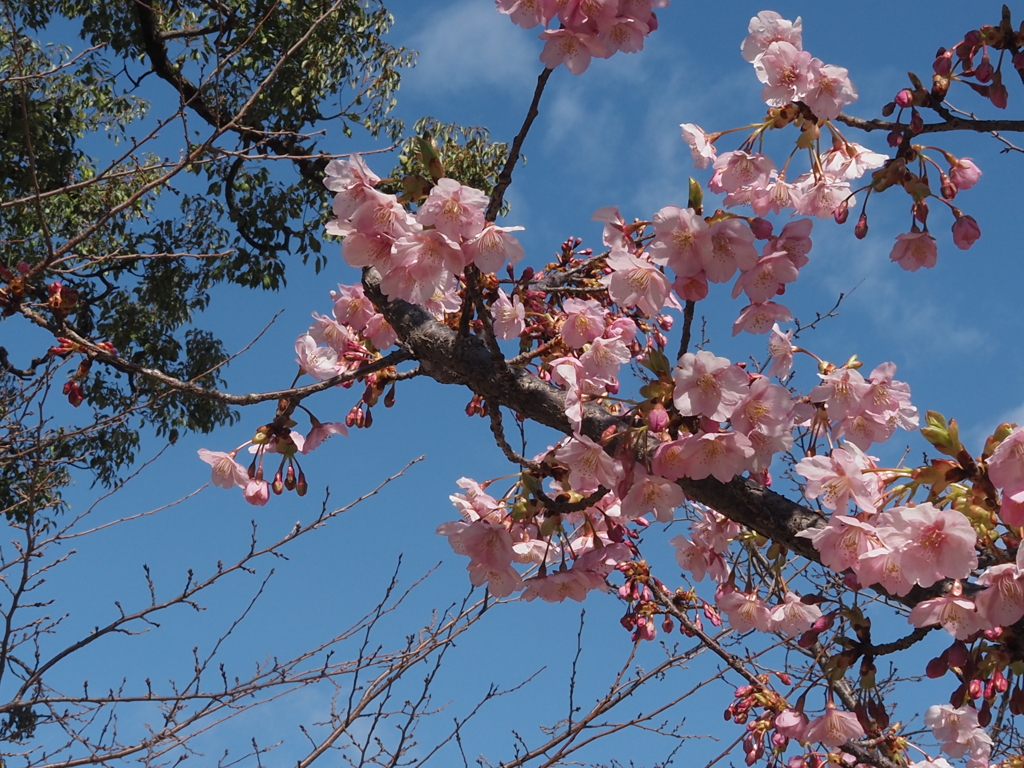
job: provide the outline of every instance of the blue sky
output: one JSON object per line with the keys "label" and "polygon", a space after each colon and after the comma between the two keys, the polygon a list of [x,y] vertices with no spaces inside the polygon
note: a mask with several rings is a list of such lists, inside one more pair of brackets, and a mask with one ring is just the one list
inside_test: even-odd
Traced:
{"label": "blue sky", "polygon": [[[226,646],[226,659],[241,675],[256,660],[293,653],[337,632],[378,598],[402,552],[404,584],[440,562],[440,568],[383,639],[397,641],[468,589],[463,562],[433,530],[455,513],[447,498],[461,475],[481,480],[509,473],[509,466],[492,442],[485,422],[463,415],[470,393],[416,379],[399,388],[395,409],[374,409],[375,426],[329,442],[306,461],[311,493],[303,500],[288,494],[257,510],[235,493],[211,488],[166,511],[84,537],[78,552],[50,578],[67,637],[113,617],[115,598],[127,606],[148,600],[141,564],[149,564],[159,588],[169,592],[190,567],[203,574],[245,551],[254,519],[262,536],[284,535],[296,522],[314,519],[329,485],[331,506],[347,502],[420,455],[427,457],[385,490],[301,543],[290,559],[261,564],[256,575],[233,578],[209,600],[202,614],[182,607],[143,637],[115,638],[60,672],[68,684],[88,678],[96,689],[139,675],[165,679],[188,672],[192,645],[205,644],[243,608],[271,567],[277,569],[259,602]],[[943,135],[934,141],[954,153],[973,157],[986,175],[956,203],[978,220],[984,235],[971,251],[958,251],[949,237],[950,216],[932,206],[940,259],[935,269],[908,274],[887,259],[896,235],[910,228],[906,196],[893,190],[872,201],[870,235],[855,241],[851,225],[816,222],[811,262],[784,300],[803,321],[831,308],[841,291],[849,295],[837,316],[802,338],[803,345],[838,363],[857,353],[868,369],[891,359],[911,388],[916,406],[958,417],[974,451],[993,426],[1024,411],[1020,341],[1024,327],[1015,294],[1023,283],[1016,200],[1024,157],[1003,153],[992,137]],[[570,234],[598,246],[600,229],[589,217],[598,206],[619,205],[626,219],[647,218],[664,205],[685,205],[688,176],[707,182],[707,172],[694,171],[677,125],[692,121],[711,131],[753,122],[763,114],[759,83],[738,50],[750,17],[767,6],[742,1],[709,7],[675,0],[642,53],[598,61],[579,79],[560,69],[553,74],[508,197],[530,262],[540,267]],[[486,0],[423,3],[410,0],[390,4],[396,18],[392,41],[419,50],[419,65],[403,78],[397,113],[410,124],[421,115],[490,128],[495,139],[510,139],[520,125],[540,70],[538,33],[515,27]],[[500,607],[456,651],[438,688],[437,703],[452,702],[437,726],[439,733],[492,682],[508,687],[545,666],[547,670],[517,696],[492,708],[464,736],[467,754],[496,762],[513,754],[512,728],[536,742],[536,726],[564,715],[568,671],[579,621],[579,606],[531,603]],[[919,2],[903,4],[897,16],[891,3],[830,4],[785,2],[770,7],[788,17],[803,16],[805,48],[827,62],[847,67],[861,95],[850,113],[871,118],[905,83],[908,68],[927,78],[936,47],[956,43],[969,28],[998,21],[1000,3]],[[280,309],[285,310],[267,334],[227,372],[232,392],[280,388],[291,381],[294,338],[308,326],[309,313],[330,311],[329,290],[358,278],[337,252],[325,273],[296,270],[286,292],[253,296],[238,289],[222,289],[209,316],[235,350],[249,342]],[[246,410],[240,425],[209,437],[183,439],[122,492],[96,507],[93,524],[172,502],[206,483],[209,471],[194,455],[198,447],[227,450],[243,442],[272,414],[269,407]],[[244,749],[253,732],[286,741],[275,754],[282,765],[303,751],[295,723],[318,719],[331,694],[317,689],[243,718],[200,742],[210,764],[223,749]],[[613,599],[594,596],[586,602],[585,693],[594,694],[631,649],[628,635],[616,623],[622,610]],[[732,693],[724,684],[686,708],[686,732],[721,737],[687,744],[685,764],[704,764],[741,732],[719,718]],[[717,285],[697,313],[706,316],[711,351],[734,359],[763,358],[765,337],[731,337],[731,323],[743,304]],[[586,759],[626,758],[648,766],[668,753],[667,741],[633,735],[607,751],[599,747]],[[714,668],[709,659],[646,693],[629,712],[670,697]],[[342,420],[358,394],[336,389],[311,402],[320,420]],[[643,550],[669,580],[677,575],[666,535],[652,527]],[[988,116],[993,111],[964,87],[949,96],[954,105]],[[921,440],[900,432],[886,449],[897,459],[907,447],[920,456]],[[373,149],[366,138],[342,139],[339,131],[337,152]],[[654,643],[640,651],[639,663],[652,666],[663,651]],[[73,500],[82,509],[97,495],[83,482]],[[788,132],[767,146],[778,158],[788,153]],[[847,136],[883,152],[885,136]],[[799,363],[798,386],[813,386],[813,368]],[[1021,102],[1019,83],[1009,82],[1011,117]],[[370,166],[383,174],[391,159],[370,157]],[[530,449],[541,450],[548,437],[537,432]]]}

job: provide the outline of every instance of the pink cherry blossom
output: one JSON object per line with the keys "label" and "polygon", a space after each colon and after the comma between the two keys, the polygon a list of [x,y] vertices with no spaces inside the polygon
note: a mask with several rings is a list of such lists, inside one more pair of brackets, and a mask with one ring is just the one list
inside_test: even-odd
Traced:
{"label": "pink cherry blossom", "polygon": [[765,245],[762,251],[762,256],[782,250],[786,253],[797,269],[803,268],[809,261],[808,254],[812,246],[812,242],[809,236],[813,227],[813,219],[799,219],[786,224],[778,236],[769,240]]}
{"label": "pink cherry blossom", "polygon": [[783,603],[771,610],[771,631],[779,632],[786,635],[795,636],[809,629],[822,615],[821,610],[815,605],[802,602],[800,596],[792,592],[786,592]]}
{"label": "pink cherry blossom", "polygon": [[686,452],[685,447],[687,443],[695,438],[688,433],[682,435],[676,440],[663,443],[658,446],[652,459],[652,472],[656,475],[674,481],[686,476]]}
{"label": "pink cherry blossom", "polygon": [[694,275],[687,277],[677,277],[673,282],[673,288],[680,297],[688,301],[699,301],[703,299],[708,295],[709,289],[708,282],[702,270]]}
{"label": "pink cherry blossom", "polygon": [[811,86],[811,54],[785,41],[778,41],[770,44],[762,54],[754,63],[755,72],[761,82],[765,84],[761,97],[769,106],[780,107],[792,102],[801,100]]}
{"label": "pink cherry blossom", "polygon": [[609,294],[613,301],[620,306],[626,308],[636,306],[647,316],[651,317],[658,313],[664,306],[670,290],[670,284],[667,278],[652,264],[622,250],[613,250],[605,261],[612,272],[601,280],[608,287]]}
{"label": "pink cherry blossom", "polygon": [[[773,171],[770,175],[768,181],[761,186],[746,187],[747,200],[757,215],[762,217],[772,213],[779,214],[782,210],[794,207],[794,187],[781,176]],[[737,193],[730,193],[726,200],[726,205],[739,204],[743,201],[733,195]]]}
{"label": "pink cherry blossom", "polygon": [[771,43],[783,41],[792,45],[798,49],[802,48],[802,22],[799,16],[795,22],[784,19],[777,13],[773,11],[762,11],[750,20],[748,28],[748,35],[741,44],[742,55],[745,60],[753,62],[766,51]]}
{"label": "pink cherry blossom", "polygon": [[975,596],[976,607],[986,625],[991,627],[1012,625],[1024,616],[1024,577],[1015,563],[1005,563],[987,568],[978,578],[977,583],[987,587]]}
{"label": "pink cherry blossom", "polygon": [[683,504],[685,497],[681,489],[677,484],[656,475],[649,475],[641,465],[637,465],[634,469],[633,483],[621,503],[621,512],[626,519],[633,519],[652,510],[659,522],[671,522],[676,508]]}
{"label": "pink cherry blossom", "polygon": [[326,165],[324,184],[328,190],[335,192],[332,204],[333,214],[340,220],[348,219],[365,199],[366,191],[373,188],[380,182],[380,178],[373,173],[358,154],[353,154],[349,160],[339,159],[333,160]]}
{"label": "pink cherry blossom", "polygon": [[834,177],[843,177],[847,179],[857,179],[864,175],[867,171],[882,167],[889,158],[885,155],[875,152],[854,142],[836,142],[831,150],[824,154],[822,166],[824,171]]}
{"label": "pink cherry blossom", "polygon": [[417,220],[424,226],[432,225],[439,231],[457,243],[461,238],[470,239],[479,233],[484,223],[484,211],[490,199],[482,191],[461,184],[453,179],[441,178],[436,184],[417,212]]}
{"label": "pink cherry blossom", "polygon": [[827,374],[820,374],[823,382],[811,390],[808,396],[812,403],[821,403],[825,405],[830,419],[839,420],[857,415],[862,409],[862,403],[869,390],[869,386],[859,371],[849,368],[839,368]]}
{"label": "pink cherry blossom", "polygon": [[975,548],[977,536],[972,525],[963,514],[953,509],[940,509],[926,502],[913,506],[891,508],[877,518],[877,532],[887,546],[901,549],[901,566],[915,582],[926,587],[944,578],[966,578],[978,563]]}
{"label": "pink cherry blossom", "polygon": [[829,518],[828,522],[824,527],[809,529],[799,532],[797,536],[809,539],[820,554],[822,564],[839,573],[855,567],[862,555],[879,545],[880,541],[876,535],[874,527],[853,517],[846,517],[836,514]]}
{"label": "pink cherry blossom", "polygon": [[937,261],[937,250],[935,240],[929,233],[921,231],[908,232],[897,236],[897,241],[890,254],[890,259],[898,264],[905,270],[914,272],[923,267],[928,268],[934,267]]}
{"label": "pink cherry blossom", "polygon": [[766,333],[780,321],[787,321],[792,320],[792,314],[788,308],[775,302],[768,301],[761,303],[753,303],[742,309],[733,326],[732,336],[736,336],[742,331],[757,334]]}
{"label": "pink cherry blossom", "polygon": [[630,225],[626,224],[617,206],[605,206],[596,210],[591,216],[591,220],[603,222],[602,243],[612,250],[619,249],[632,250],[635,245]]}
{"label": "pink cherry blossom", "polygon": [[497,273],[507,260],[512,266],[520,261],[525,253],[521,244],[510,232],[524,230],[521,226],[504,227],[488,224],[484,229],[464,243],[462,247],[469,263],[475,264],[483,273]]}
{"label": "pink cherry blossom", "polygon": [[563,28],[556,30],[548,30],[541,33],[540,37],[545,43],[539,59],[549,69],[553,69],[563,63],[573,75],[581,75],[589,66],[593,56],[606,57],[611,53],[610,48],[595,35]]}
{"label": "pink cherry blossom", "polygon": [[504,517],[504,510],[497,500],[488,494],[479,483],[469,478],[462,477],[456,483],[465,493],[449,495],[449,498],[463,517],[470,522],[482,519],[492,523],[500,523]]}
{"label": "pink cherry blossom", "polygon": [[749,380],[747,374],[724,357],[718,357],[705,349],[694,353],[684,353],[673,370],[674,387],[673,401],[683,416],[704,415],[716,421],[724,421],[730,417],[735,407],[748,392]]}
{"label": "pink cherry blossom", "polygon": [[211,466],[211,482],[216,486],[222,488],[241,487],[245,488],[250,482],[247,470],[235,460],[235,452],[226,452],[212,451],[204,448],[197,451],[200,459]]}
{"label": "pink cherry blossom", "polygon": [[556,8],[554,0],[496,0],[497,8],[501,13],[508,15],[513,23],[525,29],[529,29],[539,25],[546,25],[555,16]]}
{"label": "pink cherry blossom", "polygon": [[795,465],[794,470],[808,480],[804,492],[808,499],[820,498],[822,505],[842,515],[846,511],[851,500],[862,510],[873,515],[881,501],[881,486],[876,474],[864,472],[873,465],[860,450],[835,448],[829,456],[807,456]]}
{"label": "pink cherry blossom", "polygon": [[831,749],[842,746],[852,739],[864,738],[865,732],[855,714],[839,710],[832,702],[827,702],[824,714],[810,722],[804,734],[805,740],[810,743],[818,742]]}
{"label": "pink cherry blossom", "polygon": [[746,271],[754,268],[758,258],[757,252],[753,245],[754,235],[746,221],[734,218],[727,218],[711,224],[709,231],[711,246],[710,253],[702,253],[704,272],[710,282],[719,283],[727,282],[735,274],[736,270]]}
{"label": "pink cherry blossom", "polygon": [[950,179],[958,190],[965,190],[970,188],[978,182],[982,173],[975,163],[969,158],[959,158],[952,161],[949,174]]}
{"label": "pink cherry blossom", "polygon": [[827,175],[815,176],[808,173],[794,181],[793,189],[794,209],[798,213],[819,218],[827,218],[833,216],[836,209],[845,202],[849,206],[856,204],[856,198],[851,193],[849,184],[846,180]]}
{"label": "pink cherry blossom", "polygon": [[565,570],[529,579],[525,582],[526,588],[521,599],[531,601],[538,597],[547,602],[562,602],[567,599],[571,599],[577,602],[582,602],[586,597],[589,591],[587,580],[574,570]]}
{"label": "pink cherry blossom", "polygon": [[977,611],[974,602],[962,596],[962,586],[959,581],[955,581],[949,593],[943,596],[923,601],[914,607],[909,614],[908,620],[914,627],[924,627],[938,624],[959,640],[965,640],[984,626],[983,620]]}
{"label": "pink cherry blossom", "polygon": [[580,356],[583,376],[589,380],[603,383],[607,386],[616,386],[619,367],[631,359],[629,348],[619,337],[595,339],[584,354]]}
{"label": "pink cherry blossom", "polygon": [[666,206],[653,215],[652,221],[655,231],[655,236],[647,251],[655,263],[669,267],[679,276],[688,277],[702,271],[704,263],[711,258],[711,247],[710,230],[705,220],[690,209],[684,209],[674,206]]}
{"label": "pink cherry blossom", "polygon": [[877,547],[862,555],[853,567],[861,583],[867,585],[881,585],[889,594],[901,596],[908,594],[915,584],[914,574],[904,567],[901,561],[902,550],[889,548],[883,545]]}
{"label": "pink cherry blossom", "polygon": [[364,290],[361,284],[348,286],[339,284],[337,291],[331,291],[330,296],[333,302],[333,313],[336,320],[341,323],[347,324],[357,331],[362,331],[376,311],[372,303],[365,295]]}
{"label": "pink cherry blossom", "polygon": [[364,333],[377,350],[384,350],[394,345],[397,341],[397,335],[393,328],[386,320],[382,314],[377,313],[372,316],[367,323]]}
{"label": "pink cherry blossom", "polygon": [[953,240],[957,247],[963,250],[971,248],[976,241],[981,237],[981,231],[977,222],[972,216],[966,215],[962,215],[957,217],[952,227]]}
{"label": "pink cherry blossom", "polygon": [[565,464],[569,469],[569,480],[573,489],[585,493],[597,490],[600,485],[610,489],[616,487],[621,471],[620,463],[607,454],[600,445],[584,435],[578,435],[569,439],[566,444],[555,451],[555,458]]}
{"label": "pink cherry blossom", "polygon": [[420,224],[410,216],[394,195],[385,194],[369,188],[365,193],[365,199],[354,212],[350,218],[355,231],[366,236],[375,236],[384,235],[391,238],[397,238],[404,234],[422,229]]}
{"label": "pink cherry blossom", "polygon": [[575,349],[580,349],[586,344],[601,336],[605,330],[604,310],[597,301],[590,299],[586,300],[570,299],[563,301],[563,309],[567,315],[560,331],[566,344]]}
{"label": "pink cherry blossom", "polygon": [[796,280],[799,272],[783,250],[760,258],[752,269],[745,271],[735,283],[732,293],[734,299],[742,292],[746,293],[751,302],[758,303],[767,301],[782,291],[783,286]]}
{"label": "pink cherry blossom", "polygon": [[340,373],[339,358],[338,351],[330,346],[318,345],[310,334],[304,334],[297,339],[295,347],[299,366],[316,380],[321,381],[334,377]]}
{"label": "pink cherry blossom", "polygon": [[768,341],[768,351],[771,358],[771,365],[767,372],[767,376],[785,379],[792,368],[793,358],[795,347],[791,342],[793,331],[783,332],[776,322],[772,328]]}
{"label": "pink cherry blossom", "polygon": [[1010,433],[996,448],[987,461],[988,473],[991,480],[996,487],[1002,489],[1008,494],[1014,494],[1024,489],[1024,426],[1014,428]]}
{"label": "pink cherry blossom", "polygon": [[832,120],[838,117],[844,107],[857,99],[857,92],[848,76],[848,70],[841,67],[824,64],[817,59],[812,59],[810,64],[808,88],[802,94],[800,100],[821,120]]}
{"label": "pink cherry blossom", "polygon": [[247,484],[243,492],[244,499],[250,504],[256,506],[264,506],[269,499],[269,484],[264,480],[251,479]]}
{"label": "pink cherry blossom", "polygon": [[755,629],[762,632],[771,631],[772,620],[769,608],[760,597],[755,594],[740,591],[727,582],[717,588],[715,595],[716,605],[722,613],[726,614],[733,629],[739,632],[747,632]]}
{"label": "pink cherry blossom", "polygon": [[932,729],[933,736],[942,744],[942,750],[955,759],[962,757],[975,745],[992,745],[992,740],[980,726],[977,713],[973,706],[967,705],[957,709],[949,705],[932,705],[926,712],[924,718],[925,725]]}
{"label": "pink cherry blossom", "polygon": [[767,183],[770,173],[776,169],[774,163],[768,156],[758,153],[751,154],[740,150],[723,153],[714,162],[715,173],[708,187],[715,192],[736,192],[742,188],[751,186],[762,187]]}
{"label": "pink cherry blossom", "polygon": [[300,453],[307,454],[314,450],[325,440],[332,435],[339,434],[347,437],[348,431],[345,425],[339,422],[333,422],[321,423],[315,417],[311,417],[312,424],[311,429],[305,438]]}
{"label": "pink cherry blossom", "polygon": [[692,438],[686,442],[682,458],[685,468],[685,477],[697,480],[712,476],[724,483],[729,481],[746,470],[754,452],[750,439],[743,434],[732,432],[724,433],[706,433]]}
{"label": "pink cherry blossom", "polygon": [[706,133],[698,125],[687,123],[680,124],[684,141],[689,145],[694,162],[695,168],[706,168],[718,158],[713,144],[709,141]]}
{"label": "pink cherry blossom", "polygon": [[[645,37],[651,32],[651,26],[637,19],[623,16],[615,17],[610,26],[604,34],[604,39],[607,43],[611,52],[636,53],[643,50]],[[618,0],[610,0],[615,4]]]}
{"label": "pink cherry blossom", "polygon": [[491,309],[494,331],[497,338],[504,340],[510,340],[519,336],[525,330],[525,309],[517,295],[510,301],[504,290],[499,289],[498,297]]}

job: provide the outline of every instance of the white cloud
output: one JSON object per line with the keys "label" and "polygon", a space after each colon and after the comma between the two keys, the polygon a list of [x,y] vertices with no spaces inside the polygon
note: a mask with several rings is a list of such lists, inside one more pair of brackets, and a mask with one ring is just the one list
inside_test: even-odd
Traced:
{"label": "white cloud", "polygon": [[500,87],[515,92],[521,92],[527,84],[534,80],[541,68],[538,58],[540,45],[520,28],[512,24],[507,16],[495,12],[493,5],[475,0],[468,0],[443,8],[431,7],[430,22],[411,39],[411,44],[419,53],[417,67],[406,76],[406,80],[444,94]]}

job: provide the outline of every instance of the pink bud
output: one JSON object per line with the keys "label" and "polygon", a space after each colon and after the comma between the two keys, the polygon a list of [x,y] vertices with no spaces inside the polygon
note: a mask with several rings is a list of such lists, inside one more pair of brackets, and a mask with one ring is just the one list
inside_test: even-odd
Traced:
{"label": "pink bud", "polygon": [[945,675],[948,668],[947,664],[941,656],[931,659],[926,666],[926,676],[931,679],[938,679]]}
{"label": "pink bud", "polygon": [[902,142],[902,132],[898,129],[893,129],[887,136],[887,142],[890,147],[895,147],[899,146]]}
{"label": "pink bud", "polygon": [[992,80],[994,70],[989,59],[987,51],[983,55],[981,62],[975,70],[974,73],[975,78],[981,83],[986,83]]}
{"label": "pink bud", "polygon": [[913,98],[913,93],[908,89],[901,89],[894,98],[894,101],[899,107],[904,108],[911,106]]}
{"label": "pink bud", "polygon": [[756,239],[763,240],[769,239],[772,235],[773,231],[773,223],[761,217],[755,217],[750,222],[750,227]]}
{"label": "pink bud", "polygon": [[663,405],[658,402],[651,410],[648,414],[648,423],[650,431],[658,434],[668,427],[669,418],[667,411]]}
{"label": "pink bud", "polygon": [[933,71],[940,76],[946,77],[950,75],[952,68],[951,60],[952,56],[952,51],[946,50],[942,50],[933,63]]}
{"label": "pink bud", "polygon": [[1024,69],[1024,50],[1022,50],[1013,56],[1012,63],[1013,67],[1019,70]]}
{"label": "pink bud", "polygon": [[837,206],[833,212],[833,217],[837,224],[843,224],[847,221],[849,213],[849,208],[848,203],[845,199],[839,206]]}
{"label": "pink bud", "polygon": [[862,239],[868,234],[868,220],[866,214],[861,214],[855,227],[854,232],[856,239]]}
{"label": "pink bud", "polygon": [[962,215],[957,218],[952,227],[952,231],[954,243],[961,249],[966,250],[970,248],[981,236],[980,228],[976,221],[972,216],[966,215]]}
{"label": "pink bud", "polygon": [[970,699],[978,699],[983,694],[983,682],[979,679],[976,678],[971,680],[968,686],[968,695]]}
{"label": "pink bud", "polygon": [[956,641],[947,649],[946,654],[949,666],[962,669],[967,664],[969,656],[966,645],[961,641]]}
{"label": "pink bud", "polygon": [[993,81],[989,88],[989,98],[993,105],[1001,110],[1007,108],[1008,93],[1006,88],[1001,81],[998,80],[998,73],[996,73],[997,77]]}

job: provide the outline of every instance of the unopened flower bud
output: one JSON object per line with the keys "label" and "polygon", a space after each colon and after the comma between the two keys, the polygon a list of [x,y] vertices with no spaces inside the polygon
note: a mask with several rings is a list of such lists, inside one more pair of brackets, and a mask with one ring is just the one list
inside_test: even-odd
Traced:
{"label": "unopened flower bud", "polygon": [[910,124],[910,128],[914,134],[920,134],[923,129],[924,123],[922,116],[915,108],[912,112],[912,116]]}
{"label": "unopened flower bud", "polygon": [[887,142],[890,147],[898,147],[902,142],[902,132],[898,128],[894,128],[887,136]]}
{"label": "unopened flower bud", "polygon": [[296,492],[299,497],[306,495],[308,488],[308,484],[304,474],[300,469],[295,488]]}
{"label": "unopened flower bud", "polygon": [[938,54],[933,63],[933,70],[935,74],[945,77],[949,76],[952,70],[952,50],[940,49]]}
{"label": "unopened flower bud", "polygon": [[773,223],[761,217],[756,217],[750,220],[750,228],[756,239],[763,240],[769,239],[773,233]]}
{"label": "unopened flower bud", "polygon": [[862,213],[858,220],[854,230],[855,237],[858,239],[863,239],[868,234],[868,222],[866,214]]}
{"label": "unopened flower bud", "polygon": [[658,434],[668,427],[669,417],[667,410],[661,403],[657,403],[648,414],[648,425],[651,431]]}
{"label": "unopened flower bud", "polygon": [[847,200],[843,200],[841,204],[834,209],[833,213],[833,217],[837,224],[843,224],[847,221],[849,213],[849,208]]}
{"label": "unopened flower bud", "polygon": [[275,475],[274,480],[271,486],[272,491],[275,495],[279,495],[283,493],[284,489],[284,484],[280,470]]}
{"label": "unopened flower bud", "polygon": [[925,200],[918,201],[912,207],[912,212],[915,219],[923,224],[927,223],[929,208]]}
{"label": "unopened flower bud", "polygon": [[992,718],[991,707],[991,701],[986,700],[978,712],[978,722],[981,727],[984,728],[988,727],[991,723]]}
{"label": "unopened flower bud", "polygon": [[968,686],[968,696],[972,699],[977,699],[981,697],[983,692],[983,682],[979,679],[976,678],[971,680]]}
{"label": "unopened flower bud", "polygon": [[290,491],[295,490],[297,482],[294,467],[289,465],[286,472],[284,482],[284,487]]}
{"label": "unopened flower bud", "polygon": [[1019,70],[1024,69],[1024,48],[1015,54],[1012,59],[1012,63],[1013,67]]}
{"label": "unopened flower bud", "polygon": [[899,91],[896,95],[894,99],[895,104],[902,108],[905,108],[911,106],[913,99],[913,92],[906,88]]}
{"label": "unopened flower bud", "polygon": [[1004,109],[1007,107],[1008,95],[1006,87],[1000,80],[998,71],[994,76],[993,81],[989,87],[989,91],[988,95],[990,100],[994,106],[1000,109]]}
{"label": "unopened flower bud", "polygon": [[384,405],[386,408],[390,408],[394,406],[396,399],[395,391],[395,387],[396,386],[392,385],[386,394],[384,400]]}
{"label": "unopened flower bud", "polygon": [[967,664],[969,657],[968,651],[966,645],[961,641],[956,641],[949,647],[945,653],[949,667],[954,668],[961,669]]}
{"label": "unopened flower bud", "polygon": [[884,117],[890,117],[894,112],[897,105],[893,102],[889,102],[882,107],[881,112]]}
{"label": "unopened flower bud", "polygon": [[925,667],[925,675],[926,675],[933,680],[937,680],[944,675],[945,675],[948,668],[942,656],[935,656]]}
{"label": "unopened flower bud", "polygon": [[974,75],[978,82],[983,83],[987,83],[991,81],[994,73],[994,69],[986,52],[983,56],[981,62],[974,71]]}

